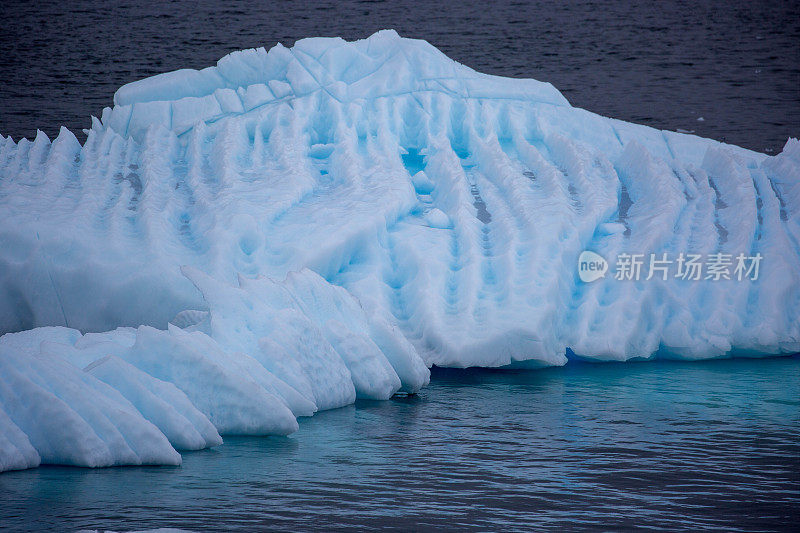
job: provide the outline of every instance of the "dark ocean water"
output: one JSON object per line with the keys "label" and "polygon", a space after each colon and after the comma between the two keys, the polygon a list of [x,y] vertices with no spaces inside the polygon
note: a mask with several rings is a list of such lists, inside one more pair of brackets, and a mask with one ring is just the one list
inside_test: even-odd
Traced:
{"label": "dark ocean water", "polygon": [[184,454],[183,467],[89,469],[50,467],[0,474],[0,529],[67,531],[83,528],[135,529],[175,526],[200,531],[311,530],[336,531],[346,529],[529,531],[534,530],[626,529],[759,531],[796,530],[800,515],[800,357],[682,363],[571,364],[566,367],[533,371],[436,371],[432,384],[417,396],[382,402],[367,402],[301,419],[301,430],[289,438],[230,438],[218,449]]}
{"label": "dark ocean water", "polygon": [[53,137],[62,123],[77,133],[90,125],[89,117],[111,104],[114,91],[124,83],[177,68],[204,68],[232,50],[285,43],[309,36],[341,36],[347,39],[363,38],[382,28],[394,28],[403,36],[427,39],[453,58],[480,71],[504,76],[529,77],[552,82],[575,105],[604,115],[670,130],[680,129],[762,151],[779,151],[789,136],[800,136],[800,1],[690,0],[636,3],[620,0],[597,3],[584,0],[560,2],[499,0],[495,2],[411,1],[213,2],[208,0],[156,2],[36,1],[3,0],[0,9],[0,134],[33,137],[38,127]]}

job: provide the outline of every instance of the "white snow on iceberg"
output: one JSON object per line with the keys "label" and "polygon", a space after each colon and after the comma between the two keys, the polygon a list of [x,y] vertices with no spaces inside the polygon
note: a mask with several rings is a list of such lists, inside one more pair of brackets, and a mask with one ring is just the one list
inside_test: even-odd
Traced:
{"label": "white snow on iceberg", "polygon": [[[770,156],[709,140],[613,120],[573,107],[548,83],[483,75],[450,60],[429,44],[384,31],[357,42],[323,38],[299,40],[294,47],[235,51],[208,69],[175,71],[125,85],[92,126],[83,145],[65,128],[52,143],[41,131],[33,142],[0,137],[0,333],[29,330],[0,336],[0,471],[51,462],[89,466],[180,462],[174,448],[195,449],[219,444],[221,434],[289,434],[297,428],[296,418],[365,398],[386,399],[398,391],[415,392],[429,380],[428,366],[561,365],[569,354],[611,361],[659,356],[691,358],[786,353],[800,350],[800,142],[791,138],[781,154]],[[759,278],[687,281],[673,276],[621,281],[610,274],[589,284],[578,279],[577,260],[585,249],[610,259],[624,254],[762,256]]]}

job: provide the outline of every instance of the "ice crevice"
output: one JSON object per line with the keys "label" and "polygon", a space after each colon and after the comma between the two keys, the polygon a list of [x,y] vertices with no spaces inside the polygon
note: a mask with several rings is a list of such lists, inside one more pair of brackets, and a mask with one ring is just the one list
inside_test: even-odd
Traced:
{"label": "ice crevice", "polygon": [[[550,83],[485,75],[452,61],[428,43],[383,31],[363,40],[303,39],[293,46],[234,51],[207,69],[175,71],[127,84],[93,122],[83,145],[64,127],[53,141],[40,131],[32,141],[0,136],[0,346],[0,471],[54,463],[87,466],[180,464],[179,451],[219,445],[225,435],[288,435],[299,429],[298,419],[365,399],[385,399],[425,387],[431,366],[562,366],[570,357],[620,361],[662,357],[692,359],[780,354],[800,351],[800,140],[790,139],[780,154],[769,156],[711,140],[614,120],[572,107]],[[673,274],[645,279],[650,255],[762,256],[759,279],[685,280]],[[578,277],[578,256],[589,249],[611,264],[604,278],[588,283]],[[616,280],[612,262],[623,254],[642,254],[643,277]]]}

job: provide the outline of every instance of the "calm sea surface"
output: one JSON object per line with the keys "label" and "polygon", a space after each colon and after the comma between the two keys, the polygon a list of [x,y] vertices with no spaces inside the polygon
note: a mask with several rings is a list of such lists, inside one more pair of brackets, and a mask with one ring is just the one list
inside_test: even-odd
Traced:
{"label": "calm sea surface", "polygon": [[795,530],[800,519],[800,357],[687,363],[570,364],[565,367],[532,371],[435,371],[433,383],[419,395],[324,412],[302,421],[300,431],[288,438],[229,438],[217,449],[184,454],[183,467],[89,469],[50,467],[0,474],[0,529],[69,531],[84,528],[138,529],[172,526],[204,531],[273,529],[286,531],[385,528],[400,530],[442,530],[625,529],[762,531]]}
{"label": "calm sea surface", "polygon": [[490,2],[440,0],[376,2],[348,1],[213,2],[209,0],[157,2],[103,2],[96,0],[3,0],[0,4],[0,134],[33,137],[38,127],[53,137],[62,123],[77,133],[90,126],[90,115],[98,115],[120,85],[148,76],[181,68],[204,68],[232,50],[285,43],[309,36],[341,36],[347,39],[363,38],[380,29],[393,28],[405,36],[426,39],[456,60],[484,72],[506,76],[529,77],[552,82],[574,105],[608,116],[672,130],[680,129],[762,151],[779,151],[789,136],[800,137],[800,3],[795,0],[681,0],[654,2],[568,0],[564,2],[498,0]]}

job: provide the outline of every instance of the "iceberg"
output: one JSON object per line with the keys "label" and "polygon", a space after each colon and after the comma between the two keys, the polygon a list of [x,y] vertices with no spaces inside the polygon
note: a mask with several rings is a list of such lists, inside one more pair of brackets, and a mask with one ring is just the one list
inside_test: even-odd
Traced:
{"label": "iceberg", "polygon": [[[365,399],[387,399],[398,392],[415,393],[429,382],[429,366],[563,366],[569,357],[621,361],[659,357],[694,359],[791,353],[800,349],[800,141],[790,138],[780,155],[770,156],[712,140],[619,121],[575,108],[549,83],[484,75],[453,61],[425,41],[406,39],[387,29],[355,43],[328,37],[231,53],[207,69],[174,71],[124,85],[87,131],[83,145],[64,127],[53,141],[40,131],[33,141],[0,136],[0,356],[0,472],[48,463],[94,466],[181,463],[178,451],[218,445],[226,434],[286,435],[298,430],[297,418]],[[579,276],[580,257],[604,263],[591,279]],[[702,275],[686,277],[687,263],[707,258]],[[644,275],[631,275],[637,259]]]}
{"label": "iceberg", "polygon": [[268,278],[240,279],[235,286],[220,282],[187,265],[181,271],[202,294],[205,309],[180,312],[165,330],[143,325],[137,328],[123,327],[101,333],[85,333],[62,326],[37,328],[0,336],[0,466],[4,470],[27,468],[43,463],[88,466],[180,464],[179,450],[195,450],[222,444],[222,435],[288,435],[298,430],[297,418],[353,403],[357,398],[386,400],[397,392],[416,393],[430,381],[429,368],[397,327],[376,316],[369,317],[351,294],[307,269],[292,273],[281,283]]}

